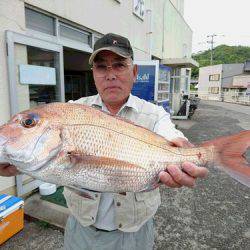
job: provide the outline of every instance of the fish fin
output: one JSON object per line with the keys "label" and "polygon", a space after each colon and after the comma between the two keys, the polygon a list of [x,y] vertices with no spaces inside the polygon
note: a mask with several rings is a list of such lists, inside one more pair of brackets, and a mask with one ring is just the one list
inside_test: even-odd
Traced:
{"label": "fish fin", "polygon": [[250,130],[246,130],[236,134],[229,136],[220,137],[210,141],[204,142],[201,146],[213,146],[215,150],[215,160],[214,164],[219,166],[223,170],[233,178],[245,185],[250,187],[250,164],[247,160],[245,154],[248,148],[250,148]]}
{"label": "fish fin", "polygon": [[160,187],[161,183],[160,181],[156,181],[154,182],[149,184],[143,189],[138,192],[142,192],[142,193],[151,191],[155,190],[155,189]]}
{"label": "fish fin", "polygon": [[125,161],[117,159],[107,157],[90,155],[79,153],[81,152],[74,151],[70,151],[72,152],[68,152],[68,154],[72,163],[75,164],[83,163],[86,164],[91,164],[95,166],[99,166],[103,165],[113,167],[122,168],[120,167],[129,168],[137,168],[139,172],[140,169],[141,170],[145,171],[146,170],[142,167],[138,165]]}
{"label": "fish fin", "polygon": [[[160,188],[158,187],[162,184],[161,183],[159,175],[159,172],[156,176],[155,174],[155,177],[151,179],[151,181],[147,183],[148,184],[144,186],[143,189],[142,189],[138,191],[142,193],[152,191],[157,188]],[[164,162],[164,166],[166,166],[165,164]]]}

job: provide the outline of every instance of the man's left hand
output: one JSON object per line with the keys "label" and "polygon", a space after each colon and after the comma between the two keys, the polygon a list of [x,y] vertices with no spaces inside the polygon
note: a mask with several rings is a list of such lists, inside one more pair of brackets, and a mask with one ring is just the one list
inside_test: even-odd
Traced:
{"label": "man's left hand", "polygon": [[[190,187],[194,187],[195,186],[196,178],[204,178],[206,177],[208,173],[207,169],[203,167],[199,167],[193,163],[189,162],[184,162],[181,166],[175,165],[169,165],[166,167],[166,171],[162,171],[159,176],[160,177],[160,181],[167,186],[173,188],[178,188],[184,186]],[[186,140],[182,138],[179,138],[172,141],[171,142],[172,146],[179,147],[194,147],[191,143]]]}

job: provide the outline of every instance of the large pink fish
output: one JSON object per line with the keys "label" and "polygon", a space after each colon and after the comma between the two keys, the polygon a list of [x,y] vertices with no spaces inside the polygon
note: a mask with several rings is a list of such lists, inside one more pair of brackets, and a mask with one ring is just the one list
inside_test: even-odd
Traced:
{"label": "large pink fish", "polygon": [[7,162],[16,166],[21,172],[44,181],[75,188],[83,188],[103,192],[138,192],[152,189],[157,185],[159,172],[165,170],[168,164],[179,164],[188,161],[204,166],[209,164],[218,166],[235,179],[250,187],[250,167],[243,154],[250,145],[250,131],[244,131],[234,135],[218,138],[204,143],[200,146],[192,148],[180,148],[174,147],[164,138],[146,129],[105,113],[84,105],[64,103],[55,103],[38,107],[34,109],[22,112],[16,115],[6,124],[0,127],[0,163]]}

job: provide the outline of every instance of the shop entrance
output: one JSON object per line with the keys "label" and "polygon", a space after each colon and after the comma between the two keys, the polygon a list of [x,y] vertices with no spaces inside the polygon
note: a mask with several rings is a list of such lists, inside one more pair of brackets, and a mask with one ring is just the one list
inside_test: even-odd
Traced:
{"label": "shop entrance", "polygon": [[66,102],[70,100],[76,100],[82,97],[98,94],[95,86],[93,77],[91,67],[88,62],[90,54],[72,49],[68,48],[63,48],[64,60],[64,73],[65,95],[65,100]]}

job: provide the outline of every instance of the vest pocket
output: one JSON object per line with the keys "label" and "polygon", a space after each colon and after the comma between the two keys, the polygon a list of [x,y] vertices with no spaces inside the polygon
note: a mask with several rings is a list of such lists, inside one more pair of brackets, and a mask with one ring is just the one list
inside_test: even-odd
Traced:
{"label": "vest pocket", "polygon": [[154,190],[149,192],[145,192],[135,193],[135,203],[137,219],[139,221],[144,220],[147,218],[149,218],[154,215],[157,210],[159,205],[160,205],[160,195],[159,190],[158,188]]}
{"label": "vest pocket", "polygon": [[96,216],[100,199],[100,195],[96,197],[95,195],[96,194],[91,192],[91,196],[96,198],[91,199],[85,196],[86,195],[81,195],[76,191],[74,191],[68,189],[64,190],[64,195],[69,209],[76,219],[84,226],[89,225],[94,223],[96,219]]}

